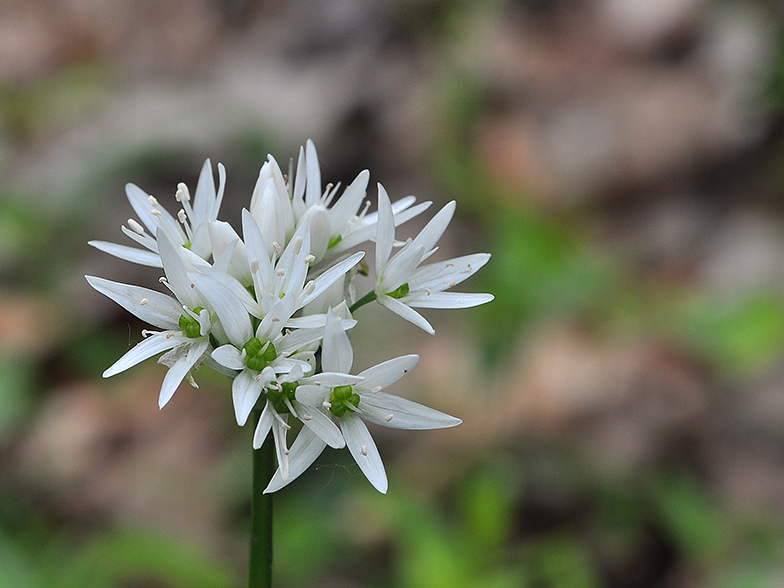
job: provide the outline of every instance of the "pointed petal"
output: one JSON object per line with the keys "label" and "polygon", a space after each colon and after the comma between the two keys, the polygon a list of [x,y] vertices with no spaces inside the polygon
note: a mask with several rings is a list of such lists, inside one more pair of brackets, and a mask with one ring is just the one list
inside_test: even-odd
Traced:
{"label": "pointed petal", "polygon": [[353,182],[349,185],[335,204],[330,208],[330,221],[333,233],[340,231],[354,214],[356,214],[360,206],[365,195],[370,175],[368,170],[363,170],[358,175]]}
{"label": "pointed petal", "polygon": [[428,223],[417,236],[414,240],[413,245],[423,247],[426,255],[431,251],[446,229],[453,216],[456,205],[455,201],[451,201],[442,208]]}
{"label": "pointed petal", "polygon": [[272,412],[274,409],[269,401],[267,401],[261,414],[257,426],[255,430],[252,444],[254,449],[260,449],[267,437],[272,426],[274,419]]}
{"label": "pointed petal", "polygon": [[330,372],[349,373],[353,363],[353,349],[340,321],[331,309],[328,310],[325,328],[324,341],[322,349],[322,365],[324,370]]}
{"label": "pointed petal", "polygon": [[424,330],[434,336],[435,331],[428,321],[417,312],[398,300],[385,295],[377,297],[377,301],[383,306]]}
{"label": "pointed petal", "polygon": [[246,254],[250,265],[253,264],[255,259],[258,264],[258,268],[252,275],[257,296],[262,297],[271,286],[272,280],[272,275],[274,270],[270,262],[267,246],[258,224],[253,216],[247,209],[242,209],[242,225],[246,248]]}
{"label": "pointed petal", "polygon": [[190,271],[187,276],[209,302],[218,318],[230,342],[240,349],[253,335],[252,325],[247,311],[244,306],[232,292],[210,276]]}
{"label": "pointed petal", "polygon": [[438,429],[451,427],[461,424],[461,420],[431,408],[403,398],[383,392],[361,394],[359,407],[363,417],[367,420],[382,426],[400,429],[421,430]]}
{"label": "pointed petal", "polygon": [[159,328],[170,330],[179,330],[178,321],[183,312],[180,304],[172,297],[143,287],[115,282],[98,277],[90,276],[85,276],[88,282],[94,289],[103,294],[130,312],[144,321]]}
{"label": "pointed petal", "polygon": [[306,171],[307,177],[305,201],[308,208],[316,204],[321,196],[321,178],[319,162],[315,146],[309,138],[306,144]]}
{"label": "pointed petal", "polygon": [[164,231],[159,229],[156,235],[158,242],[159,251],[162,261],[164,271],[170,288],[181,302],[192,309],[196,307],[201,306],[199,298],[187,276],[187,270],[182,258],[179,253],[178,249],[183,249],[180,245],[175,246],[170,240]]}
{"label": "pointed petal", "polygon": [[210,159],[206,159],[201,169],[196,188],[192,205],[194,216],[193,222],[197,225],[210,221],[216,198],[215,182]]}
{"label": "pointed petal", "polygon": [[240,426],[244,426],[261,393],[263,386],[263,382],[257,381],[255,372],[245,368],[240,374],[235,377],[232,386],[232,396],[236,419]]}
{"label": "pointed petal", "polygon": [[386,191],[381,184],[378,184],[378,220],[376,230],[375,263],[377,272],[381,271],[389,258],[391,253],[395,234],[393,213],[390,201]]}
{"label": "pointed petal", "polygon": [[151,357],[176,346],[183,343],[183,339],[177,336],[167,337],[170,333],[163,332],[148,337],[137,344],[128,351],[103,373],[103,377],[107,378],[126,370]]}
{"label": "pointed petal", "polygon": [[186,355],[178,360],[169,369],[163,381],[159,397],[159,408],[163,408],[169,401],[184,378],[191,370],[207,349],[209,345],[207,338],[202,340],[195,340],[190,346]]}
{"label": "pointed petal", "polygon": [[340,425],[348,448],[363,473],[373,486],[381,493],[387,493],[388,483],[382,460],[372,437],[363,421],[355,415],[348,413],[340,419]]}
{"label": "pointed petal", "polygon": [[239,370],[243,370],[245,367],[245,361],[241,351],[231,344],[227,344],[219,347],[212,352],[211,357],[221,365],[230,369]]}
{"label": "pointed petal", "polygon": [[362,384],[363,389],[370,390],[379,386],[383,389],[389,386],[401,378],[415,367],[419,359],[418,355],[413,354],[395,358],[384,362],[370,368],[357,375],[364,377],[365,381]]}
{"label": "pointed petal", "polygon": [[360,261],[364,256],[364,252],[358,252],[334,265],[317,277],[314,281],[315,289],[310,295],[304,297],[300,302],[300,306],[304,306],[313,300],[327,289],[336,281],[343,276]]}
{"label": "pointed petal", "polygon": [[[274,439],[277,458],[279,466],[278,469],[284,482],[289,480],[289,450],[287,446],[287,441],[286,436],[287,430],[283,425],[280,420],[275,419],[272,424],[272,430]],[[287,415],[282,415],[283,420],[287,418]]]}
{"label": "pointed petal", "polygon": [[146,266],[159,268],[163,266],[159,254],[150,251],[128,246],[101,241],[97,241],[93,240],[88,242],[88,244],[104,252],[121,259]]}
{"label": "pointed petal", "polygon": [[327,444],[321,439],[310,429],[303,427],[299,434],[292,445],[289,452],[289,464],[288,479],[284,481],[279,468],[263,493],[268,493],[275,492],[294,480],[307,470],[323,451]]}
{"label": "pointed petal", "polygon": [[312,407],[307,407],[295,401],[295,409],[304,426],[308,428],[318,435],[326,444],[335,449],[341,449],[346,445],[342,434],[340,430],[330,417],[320,410]]}
{"label": "pointed petal", "polygon": [[409,282],[412,290],[422,290],[426,288],[432,291],[441,291],[460,283],[472,275],[487,263],[490,258],[490,254],[480,253],[460,257],[419,267],[412,276]]}
{"label": "pointed petal", "polygon": [[414,298],[404,297],[403,302],[411,307],[420,308],[440,308],[445,309],[468,308],[477,306],[491,301],[495,298],[492,294],[482,293],[437,292],[428,295],[424,293]]}
{"label": "pointed petal", "polygon": [[396,290],[402,285],[410,280],[420,262],[422,261],[425,251],[423,247],[411,244],[400,250],[379,272],[376,278],[377,283],[375,290],[378,295],[387,294]]}
{"label": "pointed petal", "polygon": [[312,407],[319,406],[329,397],[331,390],[329,387],[321,385],[321,386],[313,384],[302,384],[297,387],[295,394],[297,401],[305,405]]}

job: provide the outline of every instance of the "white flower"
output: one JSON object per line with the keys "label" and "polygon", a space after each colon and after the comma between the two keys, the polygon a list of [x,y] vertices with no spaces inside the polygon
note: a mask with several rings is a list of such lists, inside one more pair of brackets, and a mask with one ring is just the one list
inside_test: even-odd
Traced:
{"label": "white flower", "polygon": [[[388,482],[380,455],[363,419],[386,427],[417,430],[446,428],[461,424],[461,420],[417,403],[383,392],[385,388],[397,381],[418,363],[418,355],[403,356],[379,364],[358,374],[353,382],[347,379],[353,362],[353,348],[336,315],[329,310],[322,350],[322,365],[325,372],[301,379],[295,393],[296,398],[302,405],[317,409],[327,410],[338,420],[346,445],[363,473],[375,488],[385,494]],[[264,492],[272,492],[281,488],[305,471],[324,449],[325,443],[318,436],[303,430],[290,448],[288,480],[279,468]]]}
{"label": "white flower", "polygon": [[162,267],[156,236],[159,231],[163,232],[173,244],[185,246],[203,260],[207,260],[212,254],[208,224],[216,220],[222,201],[225,185],[225,169],[222,164],[218,164],[219,184],[217,194],[210,160],[206,159],[201,171],[192,205],[190,193],[185,183],[180,183],[174,197],[182,206],[175,219],[165,208],[161,207],[157,199],[130,183],[126,185],[126,195],[142,224],[133,219],[128,219],[128,227],[122,225],[121,230],[130,238],[146,248],[146,250],[102,241],[88,241],[90,245],[119,258],[136,263],[153,267]]}
{"label": "white flower", "polygon": [[435,245],[449,224],[455,209],[454,200],[444,206],[413,240],[407,241],[396,254],[392,255],[395,233],[392,207],[385,189],[379,183],[379,205],[375,252],[376,274],[374,291],[378,302],[382,305],[431,334],[435,333],[432,325],[413,308],[464,308],[476,306],[493,300],[493,295],[482,293],[461,293],[444,291],[470,277],[490,259],[490,254],[474,254],[419,267],[421,263],[436,251]]}
{"label": "white flower", "polygon": [[[300,149],[295,179],[291,193],[291,201],[296,221],[299,225],[306,219],[310,221],[312,241],[311,252],[318,262],[326,257],[343,252],[372,238],[377,217],[375,214],[367,214],[368,201],[360,212],[369,179],[369,172],[363,169],[335,202],[340,185],[328,185],[322,194],[321,174],[316,149],[312,141],[308,139],[305,149]],[[393,205],[395,226],[405,222],[427,209],[431,203],[427,202],[414,206],[415,197],[409,196],[398,201]]]}
{"label": "white flower", "polygon": [[211,320],[206,301],[185,280],[186,268],[175,247],[163,232],[158,232],[158,241],[161,259],[166,276],[162,281],[175,294],[176,298],[142,287],[120,283],[93,276],[85,276],[91,286],[146,322],[164,330],[158,332],[144,331],[146,338],[131,349],[103,373],[104,378],[115,375],[161,352],[168,351],[159,361],[170,367],[163,381],[159,397],[159,408],[163,407],[171,398],[182,381],[199,363],[209,357],[210,344],[209,335],[214,326]]}

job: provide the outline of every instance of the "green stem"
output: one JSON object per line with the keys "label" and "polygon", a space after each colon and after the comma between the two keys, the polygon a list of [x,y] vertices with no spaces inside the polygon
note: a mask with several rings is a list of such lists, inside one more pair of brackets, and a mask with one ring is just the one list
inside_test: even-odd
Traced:
{"label": "green stem", "polygon": [[370,291],[364,296],[353,304],[349,309],[352,314],[358,309],[367,304],[373,301],[377,298],[375,291]]}
{"label": "green stem", "polygon": [[[275,457],[274,442],[270,434],[259,449],[253,451],[251,511],[251,528],[248,588],[270,588],[272,584],[272,566],[273,544],[272,539],[273,517],[273,503],[272,494],[264,494],[263,491],[275,472]],[[254,410],[254,425],[258,422],[261,410]]]}

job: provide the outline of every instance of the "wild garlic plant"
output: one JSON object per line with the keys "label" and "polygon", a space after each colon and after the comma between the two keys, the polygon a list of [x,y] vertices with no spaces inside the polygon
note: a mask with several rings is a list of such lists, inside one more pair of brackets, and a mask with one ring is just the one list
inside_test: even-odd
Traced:
{"label": "wild garlic plant", "polygon": [[[396,240],[396,227],[429,209],[430,202],[416,204],[413,195],[393,202],[379,183],[377,212],[370,213],[366,193],[370,174],[364,170],[340,193],[340,185],[323,187],[316,149],[309,140],[286,177],[272,156],[263,164],[247,209],[242,210],[241,235],[229,224],[218,219],[226,185],[226,170],[219,163],[217,188],[210,160],[204,163],[193,196],[186,184],[178,184],[174,198],[180,210],[172,215],[157,199],[131,183],[126,186],[126,195],[139,220],[129,219],[121,231],[141,248],[92,240],[89,244],[122,260],[162,269],[163,292],[86,275],[89,285],[150,325],[142,340],[103,373],[107,378],[161,353],[158,362],[168,367],[159,395],[159,407],[164,407],[184,380],[195,386],[194,374],[203,364],[231,378],[234,413],[241,427],[256,410],[253,448],[259,449],[271,434],[274,443],[277,468],[263,492],[275,492],[297,478],[317,459],[326,446],[338,449],[347,447],[362,472],[378,491],[387,492],[387,479],[382,460],[365,422],[400,429],[437,429],[459,425],[459,419],[384,391],[417,365],[418,355],[399,356],[352,375],[353,349],[347,333],[357,322],[353,314],[363,305],[374,301],[432,335],[436,333],[420,309],[473,307],[493,300],[490,294],[454,292],[450,289],[475,273],[489,260],[489,254],[476,254],[435,262],[430,260],[455,211],[454,201],[441,208],[414,239]],[[374,288],[356,300],[354,279],[366,253],[356,248],[374,242]]]}

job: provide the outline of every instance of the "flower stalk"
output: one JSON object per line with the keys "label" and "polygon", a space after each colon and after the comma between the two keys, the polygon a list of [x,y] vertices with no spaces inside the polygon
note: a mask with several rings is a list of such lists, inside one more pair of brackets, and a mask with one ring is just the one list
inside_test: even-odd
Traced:
{"label": "flower stalk", "polygon": [[[276,469],[274,442],[269,435],[260,448],[253,451],[252,468],[251,516],[250,550],[248,588],[271,588],[272,582],[273,542],[272,536],[273,530],[273,493],[264,494],[263,491]],[[262,410],[253,410],[253,417],[254,426],[258,423]]]}

